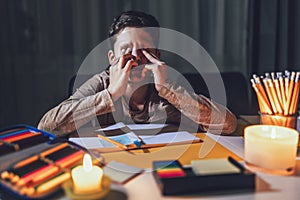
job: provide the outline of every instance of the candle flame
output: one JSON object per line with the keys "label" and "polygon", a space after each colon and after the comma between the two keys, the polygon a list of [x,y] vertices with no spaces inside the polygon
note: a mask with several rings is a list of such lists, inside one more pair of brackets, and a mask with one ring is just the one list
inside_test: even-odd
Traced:
{"label": "candle flame", "polygon": [[272,139],[275,139],[276,137],[276,131],[274,127],[272,127],[271,136]]}
{"label": "candle flame", "polygon": [[83,167],[84,171],[88,172],[92,170],[92,160],[90,155],[88,154],[84,154],[83,163]]}

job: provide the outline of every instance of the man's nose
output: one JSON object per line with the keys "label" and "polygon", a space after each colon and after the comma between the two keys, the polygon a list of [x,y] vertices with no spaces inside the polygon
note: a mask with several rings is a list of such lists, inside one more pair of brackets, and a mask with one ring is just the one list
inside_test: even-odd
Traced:
{"label": "man's nose", "polygon": [[136,60],[136,61],[140,61],[141,60],[143,55],[141,49],[133,49],[132,51],[132,55],[134,55]]}

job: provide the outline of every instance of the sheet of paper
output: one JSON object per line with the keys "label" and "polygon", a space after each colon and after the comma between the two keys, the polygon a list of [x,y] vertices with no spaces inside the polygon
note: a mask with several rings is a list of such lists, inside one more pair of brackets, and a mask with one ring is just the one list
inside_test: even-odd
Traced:
{"label": "sheet of paper", "polygon": [[123,122],[119,122],[115,124],[104,128],[102,128],[95,130],[96,132],[105,131],[109,131],[119,129],[126,127],[126,126]]}
{"label": "sheet of paper", "polygon": [[80,138],[69,138],[69,140],[77,144],[86,148],[87,149],[105,148],[106,147],[116,147],[117,149],[117,146],[111,143],[101,139],[97,137],[84,137]]}
{"label": "sheet of paper", "polygon": [[222,136],[209,133],[207,133],[207,135],[222,145],[229,149],[237,155],[242,158],[244,157],[244,140],[242,137],[238,136],[232,137],[234,136]]}
{"label": "sheet of paper", "polygon": [[122,163],[114,161],[113,161],[109,163],[105,166],[103,170],[104,174],[108,176],[114,181],[119,183],[123,183],[127,181],[137,175],[143,172],[143,169],[135,167]]}
{"label": "sheet of paper", "polygon": [[199,138],[185,131],[182,131],[178,132],[173,132],[165,133],[157,135],[149,136],[140,136],[146,144],[157,144],[170,143],[183,142],[188,141],[199,140]]}
{"label": "sheet of paper", "polygon": [[241,171],[235,166],[228,161],[228,159],[224,158],[226,159],[218,159],[198,160],[192,160],[191,163],[192,168],[193,172],[197,175],[202,175],[219,174],[238,173]]}
{"label": "sheet of paper", "polygon": [[105,131],[109,131],[123,128],[127,126],[130,130],[142,130],[157,129],[161,129],[167,126],[167,124],[129,124],[125,125],[123,122],[119,122],[115,124],[104,128],[97,129],[96,132]]}
{"label": "sheet of paper", "polygon": [[[125,145],[136,144],[136,141],[141,141],[141,138],[145,144],[153,145],[158,144],[180,143],[181,142],[191,142],[195,140],[199,140],[199,138],[186,131],[182,131],[178,132],[172,132],[164,133],[156,135],[147,135],[139,136],[139,137],[133,132],[127,132],[129,133],[113,136],[107,137],[118,142]],[[115,147],[117,146],[100,138],[94,137],[83,137],[81,138],[70,138],[69,140],[75,143],[88,149],[104,148],[109,147]],[[113,127],[119,127],[123,124],[119,124]]]}
{"label": "sheet of paper", "polygon": [[114,136],[110,136],[109,138],[120,143],[125,145],[129,145],[134,143],[134,141],[138,140],[139,142],[139,138],[132,132],[130,132],[125,134]]}
{"label": "sheet of paper", "polygon": [[127,127],[132,130],[141,130],[156,129],[161,129],[167,126],[167,124],[128,124]]}

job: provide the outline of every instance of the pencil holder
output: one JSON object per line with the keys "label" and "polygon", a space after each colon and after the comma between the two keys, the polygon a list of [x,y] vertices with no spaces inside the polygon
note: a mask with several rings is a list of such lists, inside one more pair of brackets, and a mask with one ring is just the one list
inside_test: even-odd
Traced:
{"label": "pencil holder", "polygon": [[288,115],[286,116],[282,115],[278,115],[268,114],[260,113],[260,123],[262,124],[269,125],[273,125],[282,126],[295,129],[296,127],[296,122],[297,116],[295,115]]}

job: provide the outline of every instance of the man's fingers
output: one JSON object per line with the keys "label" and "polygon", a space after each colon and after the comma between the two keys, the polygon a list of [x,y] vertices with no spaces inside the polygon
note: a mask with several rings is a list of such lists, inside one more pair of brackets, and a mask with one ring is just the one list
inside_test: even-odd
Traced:
{"label": "man's fingers", "polygon": [[148,60],[153,63],[160,65],[164,65],[165,63],[159,60],[156,56],[157,55],[151,55],[153,54],[146,51],[147,50],[142,50],[143,53]]}
{"label": "man's fingers", "polygon": [[124,60],[124,62],[122,64],[122,68],[126,66],[125,65],[129,62],[127,61],[134,60],[135,60],[135,56],[130,54],[126,54],[122,56]]}
{"label": "man's fingers", "polygon": [[145,50],[142,50],[143,53],[148,60],[153,63],[157,63],[160,61],[156,59],[152,56],[152,55]]}
{"label": "man's fingers", "polygon": [[134,56],[129,54],[124,54],[126,55],[123,55],[114,59],[112,62],[111,66],[118,66],[120,68],[124,68],[126,64],[128,61],[128,60],[136,58]]}
{"label": "man's fingers", "polygon": [[147,73],[149,70],[148,68],[147,70],[146,66],[144,69],[143,67],[142,74],[142,78],[145,78]]}
{"label": "man's fingers", "polygon": [[111,67],[122,68],[122,66],[123,66],[125,61],[123,57],[122,56],[117,58],[116,58],[112,61],[111,66]]}
{"label": "man's fingers", "polygon": [[124,68],[125,71],[128,72],[130,71],[133,66],[138,66],[138,63],[137,62],[133,60],[129,60],[126,64]]}

